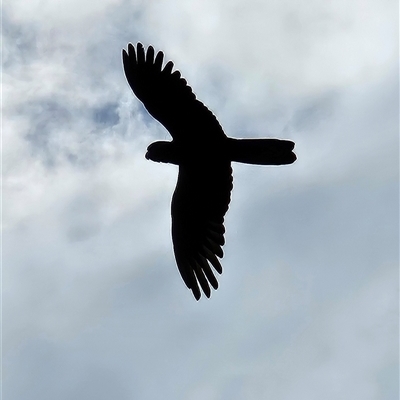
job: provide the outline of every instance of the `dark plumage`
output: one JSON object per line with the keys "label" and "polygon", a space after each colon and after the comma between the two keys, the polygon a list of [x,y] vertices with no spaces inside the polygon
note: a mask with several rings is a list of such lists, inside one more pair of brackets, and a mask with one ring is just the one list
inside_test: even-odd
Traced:
{"label": "dark plumage", "polygon": [[153,47],[149,45],[146,54],[142,44],[138,43],[136,48],[131,44],[122,53],[125,75],[134,93],[144,105],[148,112],[166,128],[174,139],[170,142],[154,142],[147,149],[146,158],[158,162],[172,163],[180,166],[177,184],[172,200],[172,237],[175,256],[178,268],[185,283],[197,300],[201,297],[201,289],[208,298],[211,293],[210,285],[217,290],[218,284],[214,271],[221,274],[222,268],[218,258],[223,258],[224,232],[224,216],[228,209],[233,183],[231,161],[254,164],[271,165],[291,164],[297,159],[293,152],[294,142],[275,139],[233,139],[226,136],[216,118],[208,108],[198,100],[179,71],[173,71],[173,63],[169,60],[162,69],[164,54],[160,51],[156,56]]}

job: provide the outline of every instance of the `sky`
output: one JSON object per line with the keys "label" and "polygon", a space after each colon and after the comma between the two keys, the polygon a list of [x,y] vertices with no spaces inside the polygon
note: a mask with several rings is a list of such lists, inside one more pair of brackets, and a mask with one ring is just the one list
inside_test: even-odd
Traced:
{"label": "sky", "polygon": [[[399,354],[399,270],[399,137],[398,2],[393,0],[307,0],[100,0],[11,0],[2,4],[2,395],[7,400],[97,399],[236,400],[248,399],[306,400],[393,400],[398,398]],[[229,137],[275,137],[295,141],[298,160],[291,166],[273,167],[234,164],[234,190],[226,220],[226,243],[219,289],[197,303],[181,280],[173,256],[170,232],[170,202],[177,178],[177,166],[153,163],[143,158],[149,142],[170,139],[168,132],[149,115],[130,90],[122,70],[121,49],[139,41],[163,51],[190,84],[199,99],[214,112]]]}

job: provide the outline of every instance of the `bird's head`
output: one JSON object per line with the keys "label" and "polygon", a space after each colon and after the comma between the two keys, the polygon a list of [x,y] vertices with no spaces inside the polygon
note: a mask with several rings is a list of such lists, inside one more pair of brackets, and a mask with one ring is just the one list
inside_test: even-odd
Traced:
{"label": "bird's head", "polygon": [[179,161],[177,149],[174,143],[172,142],[159,141],[153,143],[148,146],[147,151],[144,158],[157,162],[170,163],[179,165]]}

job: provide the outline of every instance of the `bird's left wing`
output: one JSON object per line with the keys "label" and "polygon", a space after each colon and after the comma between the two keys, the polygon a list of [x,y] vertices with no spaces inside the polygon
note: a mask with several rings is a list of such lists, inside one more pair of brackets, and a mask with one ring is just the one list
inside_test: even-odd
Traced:
{"label": "bird's left wing", "polygon": [[135,94],[152,116],[164,125],[174,139],[192,140],[192,134],[198,139],[217,139],[226,137],[221,126],[212,112],[201,102],[197,99],[191,88],[177,70],[173,72],[173,61],[168,61],[163,69],[162,67],[164,55],[161,51],[155,55],[153,47],[149,45],[146,54],[142,44],[138,42],[136,49],[132,44],[128,44],[128,52],[124,49],[122,53],[124,70],[129,84]]}
{"label": "bird's left wing", "polygon": [[201,295],[200,287],[206,296],[210,297],[211,292],[210,285],[215,289],[219,286],[213,270],[222,274],[222,268],[218,258],[223,258],[224,232],[224,216],[228,209],[230,200],[230,194],[233,187],[232,169],[229,161],[216,161],[202,164],[180,165],[179,170],[178,182],[173,196],[171,208],[172,214],[172,236],[175,256],[178,268],[183,279],[188,288],[192,290],[194,296],[198,300]]}

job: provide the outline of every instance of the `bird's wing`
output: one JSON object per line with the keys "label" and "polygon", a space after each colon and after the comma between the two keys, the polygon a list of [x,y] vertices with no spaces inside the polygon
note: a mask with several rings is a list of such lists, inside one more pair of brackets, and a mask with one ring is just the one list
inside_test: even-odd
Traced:
{"label": "bird's wing", "polygon": [[211,292],[210,285],[215,289],[219,286],[212,269],[222,274],[222,267],[217,257],[222,258],[223,254],[222,247],[224,243],[224,216],[228,209],[230,200],[230,194],[233,187],[232,169],[229,161],[206,163],[202,165],[188,165],[180,166],[177,185],[172,200],[172,237],[176,262],[181,275],[188,288],[192,290],[194,296],[198,300],[201,295],[200,287],[206,296],[210,297]]}
{"label": "bird's wing", "polygon": [[162,70],[164,54],[160,50],[155,57],[154,48],[150,45],[145,53],[142,43],[138,43],[136,50],[132,44],[128,44],[128,52],[124,49],[122,53],[124,70],[129,84],[135,94],[151,115],[167,128],[174,139],[187,139],[189,134],[196,134],[198,139],[214,139],[225,136],[222,128],[213,114],[204,104],[197,99],[191,88],[181,76],[180,72],[176,70],[172,72],[173,64],[170,60]]}

